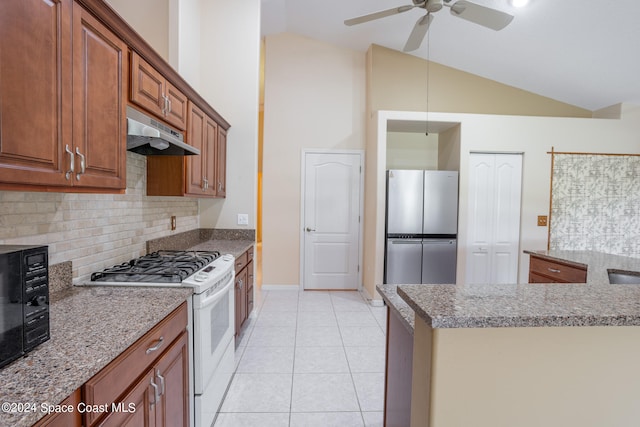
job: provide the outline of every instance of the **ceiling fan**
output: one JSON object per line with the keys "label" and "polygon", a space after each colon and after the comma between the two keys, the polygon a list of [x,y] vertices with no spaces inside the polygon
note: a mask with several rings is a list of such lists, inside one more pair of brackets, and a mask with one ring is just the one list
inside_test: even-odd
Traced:
{"label": "ceiling fan", "polygon": [[344,25],[351,26],[367,22],[389,16],[406,12],[415,8],[420,8],[424,9],[428,12],[417,20],[411,33],[402,51],[409,52],[419,48],[426,34],[433,19],[433,14],[441,9],[445,6],[450,8],[450,13],[455,16],[497,31],[502,29],[508,25],[514,17],[504,12],[491,8],[483,6],[464,0],[460,0],[452,3],[452,0],[412,0],[413,4],[393,8],[349,19],[344,21]]}

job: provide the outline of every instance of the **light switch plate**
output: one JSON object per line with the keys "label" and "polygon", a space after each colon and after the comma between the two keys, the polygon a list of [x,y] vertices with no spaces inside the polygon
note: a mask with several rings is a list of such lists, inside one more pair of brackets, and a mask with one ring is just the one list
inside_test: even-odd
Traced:
{"label": "light switch plate", "polygon": [[237,217],[237,225],[248,225],[248,214],[238,214]]}

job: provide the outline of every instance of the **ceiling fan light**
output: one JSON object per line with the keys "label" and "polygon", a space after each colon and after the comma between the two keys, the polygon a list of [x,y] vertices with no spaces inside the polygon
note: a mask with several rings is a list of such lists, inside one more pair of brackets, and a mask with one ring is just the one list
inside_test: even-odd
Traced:
{"label": "ceiling fan light", "polygon": [[516,7],[518,8],[526,6],[529,2],[529,0],[509,0],[510,4],[514,7]]}

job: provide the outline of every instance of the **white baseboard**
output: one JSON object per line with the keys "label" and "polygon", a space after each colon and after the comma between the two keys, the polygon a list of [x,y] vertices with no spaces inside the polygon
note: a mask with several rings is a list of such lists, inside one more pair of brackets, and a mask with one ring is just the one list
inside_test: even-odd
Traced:
{"label": "white baseboard", "polygon": [[262,285],[261,286],[261,290],[268,291],[298,291],[301,289],[300,285],[288,285],[268,284],[264,284]]}
{"label": "white baseboard", "polygon": [[376,307],[383,307],[385,302],[381,299],[379,299],[372,297],[366,289],[367,288],[361,287],[360,292],[364,299],[369,302],[370,305]]}

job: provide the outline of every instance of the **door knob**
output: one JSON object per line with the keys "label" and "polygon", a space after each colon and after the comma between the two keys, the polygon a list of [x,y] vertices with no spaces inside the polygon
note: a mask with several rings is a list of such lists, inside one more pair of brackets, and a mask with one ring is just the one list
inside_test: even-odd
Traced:
{"label": "door knob", "polygon": [[308,227],[306,227],[306,231],[309,232],[314,232],[317,230],[313,229],[312,229]]}

